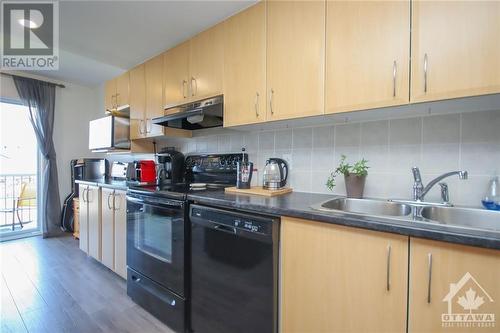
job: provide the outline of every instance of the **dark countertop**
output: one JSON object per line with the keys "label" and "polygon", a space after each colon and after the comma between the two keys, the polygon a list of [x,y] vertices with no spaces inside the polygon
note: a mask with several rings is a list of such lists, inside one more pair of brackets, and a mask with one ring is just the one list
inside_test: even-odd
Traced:
{"label": "dark countertop", "polygon": [[188,194],[188,199],[197,203],[221,207],[231,208],[256,213],[267,214],[275,216],[284,216],[301,218],[309,220],[393,233],[453,243],[496,249],[500,249],[500,233],[492,231],[468,229],[430,222],[423,222],[408,220],[370,216],[341,212],[325,212],[313,210],[310,206],[336,197],[331,195],[296,192],[274,197],[268,197],[253,195],[227,194],[221,191],[202,191]]}
{"label": "dark countertop", "polygon": [[127,191],[130,184],[126,181],[124,181],[108,179],[102,180],[104,179],[96,179],[94,180],[88,179],[84,180],[76,180],[75,182],[77,183],[95,186],[97,186],[115,189],[120,190]]}

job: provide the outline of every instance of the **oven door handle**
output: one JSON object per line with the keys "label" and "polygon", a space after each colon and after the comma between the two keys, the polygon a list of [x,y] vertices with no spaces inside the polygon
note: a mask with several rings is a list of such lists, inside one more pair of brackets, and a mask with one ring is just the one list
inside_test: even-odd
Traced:
{"label": "oven door handle", "polygon": [[127,201],[133,202],[134,203],[147,205],[159,207],[167,207],[182,208],[184,205],[184,203],[180,201],[174,201],[166,199],[153,199],[149,198],[147,199],[143,198],[139,198],[128,196],[127,197]]}

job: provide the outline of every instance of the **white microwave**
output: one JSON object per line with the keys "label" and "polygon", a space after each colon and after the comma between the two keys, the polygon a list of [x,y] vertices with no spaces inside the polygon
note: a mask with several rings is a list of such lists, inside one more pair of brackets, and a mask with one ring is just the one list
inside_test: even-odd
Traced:
{"label": "white microwave", "polygon": [[95,152],[107,152],[123,150],[130,150],[131,145],[130,140],[130,122],[129,118],[121,117],[113,115],[108,115],[108,116],[94,120],[89,122],[89,149]]}

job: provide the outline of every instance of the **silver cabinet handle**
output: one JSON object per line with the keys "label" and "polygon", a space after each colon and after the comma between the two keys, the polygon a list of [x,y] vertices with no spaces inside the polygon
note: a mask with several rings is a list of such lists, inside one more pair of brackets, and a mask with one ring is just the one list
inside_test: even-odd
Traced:
{"label": "silver cabinet handle", "polygon": [[[193,77],[191,77],[191,96],[195,96],[197,93],[197,82],[195,78]],[[194,86],[193,84],[194,81]]]}
{"label": "silver cabinet handle", "polygon": [[428,282],[427,299],[427,303],[431,303],[431,289],[432,271],[432,253],[429,253],[428,256]]}
{"label": "silver cabinet handle", "polygon": [[113,210],[113,207],[111,205],[110,200],[113,195],[113,193],[109,193],[107,198],[107,202],[108,208],[109,210]]}
{"label": "silver cabinet handle", "polygon": [[393,97],[396,97],[396,84],[397,68],[397,63],[395,60],[393,63]]}
{"label": "silver cabinet handle", "polygon": [[141,119],[139,125],[139,134],[144,134],[143,125],[144,124],[144,120]]}
{"label": "silver cabinet handle", "polygon": [[392,249],[391,245],[388,245],[387,250],[387,262],[386,281],[386,287],[387,291],[390,291],[390,281],[391,263],[391,251]]}
{"label": "silver cabinet handle", "polygon": [[188,82],[185,80],[183,80],[182,83],[182,90],[183,98],[187,98],[187,95],[186,90]]}
{"label": "silver cabinet handle", "polygon": [[273,97],[274,91],[272,88],[270,91],[270,98],[269,103],[271,114],[274,114],[273,107]]}
{"label": "silver cabinet handle", "polygon": [[[113,194],[113,206],[115,211],[117,211],[121,209],[121,195],[116,195],[115,191]],[[118,198],[118,201],[119,205],[116,204],[116,198]]]}
{"label": "silver cabinet handle", "polygon": [[427,93],[427,82],[428,62],[428,56],[426,52],[424,55],[424,93]]}
{"label": "silver cabinet handle", "polygon": [[255,103],[254,107],[256,116],[259,117],[258,107],[259,99],[259,94],[257,91],[255,99]]}
{"label": "silver cabinet handle", "polygon": [[[112,94],[112,109],[116,109],[118,105],[118,94],[114,94],[113,96]],[[113,101],[114,99],[114,103]]]}
{"label": "silver cabinet handle", "polygon": [[85,202],[86,202],[85,196],[86,192],[86,189],[83,189],[82,194],[82,201]]}

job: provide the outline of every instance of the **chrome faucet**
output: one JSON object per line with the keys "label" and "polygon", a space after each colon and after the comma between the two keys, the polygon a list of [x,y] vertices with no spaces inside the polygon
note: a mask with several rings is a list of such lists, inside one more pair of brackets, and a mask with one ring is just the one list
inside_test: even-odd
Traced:
{"label": "chrome faucet", "polygon": [[450,176],[457,175],[459,176],[459,179],[463,180],[468,179],[468,171],[454,171],[443,174],[430,181],[425,188],[422,182],[420,172],[418,167],[413,167],[412,171],[414,179],[413,192],[413,200],[418,201],[423,201],[425,196],[433,186],[437,184],[438,182],[441,187],[441,195],[443,203],[449,203],[449,198],[448,187],[446,183],[439,183],[442,180]]}

